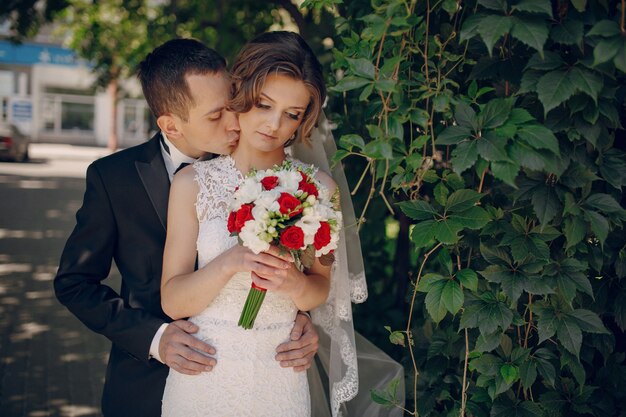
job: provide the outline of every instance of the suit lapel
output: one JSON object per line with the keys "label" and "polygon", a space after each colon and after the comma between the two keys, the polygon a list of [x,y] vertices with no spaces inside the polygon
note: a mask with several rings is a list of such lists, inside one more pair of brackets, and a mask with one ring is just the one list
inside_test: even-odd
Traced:
{"label": "suit lapel", "polygon": [[166,228],[168,200],[170,183],[161,152],[160,145],[160,133],[157,133],[146,145],[145,151],[135,163],[138,174],[163,227]]}

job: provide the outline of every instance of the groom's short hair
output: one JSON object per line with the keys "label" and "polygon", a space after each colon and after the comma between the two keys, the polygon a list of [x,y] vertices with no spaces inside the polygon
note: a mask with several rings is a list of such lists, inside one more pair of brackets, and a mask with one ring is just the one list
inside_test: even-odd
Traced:
{"label": "groom's short hair", "polygon": [[219,53],[195,39],[181,39],[169,40],[153,50],[139,65],[137,71],[137,76],[141,83],[144,96],[153,115],[157,118],[163,115],[169,114],[176,115],[187,122],[190,107],[195,104],[186,79],[187,75],[201,75],[218,73],[226,71],[226,61]]}

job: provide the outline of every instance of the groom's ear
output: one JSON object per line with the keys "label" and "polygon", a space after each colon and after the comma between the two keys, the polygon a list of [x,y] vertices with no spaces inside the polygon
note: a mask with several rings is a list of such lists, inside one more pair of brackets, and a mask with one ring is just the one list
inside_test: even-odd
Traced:
{"label": "groom's ear", "polygon": [[180,137],[181,133],[178,127],[179,121],[177,117],[169,114],[165,114],[167,115],[162,115],[157,118],[157,125],[159,126],[160,130],[164,132],[168,138],[175,138]]}

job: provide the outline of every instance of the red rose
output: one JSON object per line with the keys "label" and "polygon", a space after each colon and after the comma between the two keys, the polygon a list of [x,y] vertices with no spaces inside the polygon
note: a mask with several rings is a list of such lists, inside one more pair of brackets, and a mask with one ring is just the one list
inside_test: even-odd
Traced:
{"label": "red rose", "polygon": [[308,194],[309,195],[313,195],[317,198],[319,194],[317,187],[311,182],[310,183],[310,179],[307,175],[300,171],[300,173],[302,178],[303,179],[299,182],[298,189]]}
{"label": "red rose", "polygon": [[280,237],[280,243],[285,247],[289,249],[299,250],[304,244],[304,234],[303,230],[299,227],[295,226],[290,226],[285,229],[282,233]]}
{"label": "red rose", "polygon": [[278,184],[279,180],[277,176],[267,176],[261,180],[261,184],[265,190],[271,190],[275,188]]}
{"label": "red rose", "polygon": [[253,204],[245,204],[236,212],[235,225],[235,231],[240,232],[243,227],[248,220],[254,219],[251,211],[254,206]]}
{"label": "red rose", "polygon": [[300,200],[288,193],[283,192],[280,196],[277,201],[280,207],[279,210],[281,214],[285,214],[290,217],[294,217],[295,215],[300,214],[303,210]]}
{"label": "red rose", "polygon": [[229,232],[231,234],[237,231],[236,228],[236,222],[235,224],[236,216],[236,211],[235,213],[234,211],[230,213],[228,219],[227,228]]}
{"label": "red rose", "polygon": [[331,239],[331,230],[329,222],[320,222],[320,226],[316,233],[314,237],[314,246],[317,251],[321,249],[330,243]]}
{"label": "red rose", "polygon": [[299,185],[298,189],[308,194],[308,195],[312,195],[316,197],[316,199],[319,195],[319,193],[317,188],[313,183],[309,183],[303,181],[299,183]]}

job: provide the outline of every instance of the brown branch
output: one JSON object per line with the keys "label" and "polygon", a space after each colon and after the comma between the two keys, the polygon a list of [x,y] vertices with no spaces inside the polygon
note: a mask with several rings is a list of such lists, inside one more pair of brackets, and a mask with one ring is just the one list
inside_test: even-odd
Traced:
{"label": "brown branch", "polygon": [[626,33],[625,25],[626,5],[626,0],[621,0],[621,12],[620,29],[622,34]]}

